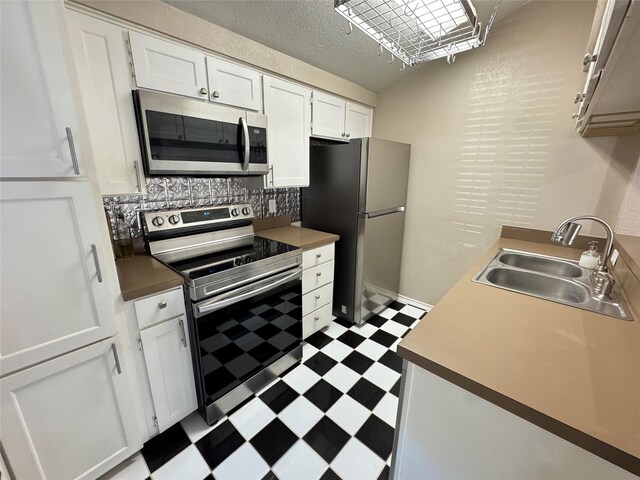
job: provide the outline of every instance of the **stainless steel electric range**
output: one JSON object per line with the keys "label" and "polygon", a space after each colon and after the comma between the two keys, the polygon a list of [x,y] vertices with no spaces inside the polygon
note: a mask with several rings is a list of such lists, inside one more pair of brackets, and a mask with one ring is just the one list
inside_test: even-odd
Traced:
{"label": "stainless steel electric range", "polygon": [[302,254],[299,248],[256,236],[252,225],[253,211],[249,204],[191,209],[145,212],[141,214],[146,245],[151,255],[184,277],[195,377],[200,410],[208,424],[212,424],[247,398],[258,391],[302,358]]}

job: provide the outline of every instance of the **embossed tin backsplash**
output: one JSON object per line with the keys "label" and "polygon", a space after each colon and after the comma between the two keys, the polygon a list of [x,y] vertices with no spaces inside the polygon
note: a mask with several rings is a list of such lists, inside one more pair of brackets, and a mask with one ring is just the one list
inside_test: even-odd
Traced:
{"label": "embossed tin backsplash", "polygon": [[[300,221],[300,188],[265,189],[252,187],[250,181],[238,177],[218,178],[168,177],[145,178],[147,193],[143,195],[129,195],[103,196],[103,204],[115,238],[118,230],[124,223],[131,228],[131,234],[137,237],[142,235],[138,225],[138,212],[142,211],[181,208],[193,208],[228,204],[251,203],[256,219],[289,214],[293,221]],[[269,199],[276,199],[276,210],[273,214],[269,212]],[[116,219],[120,220],[117,226]]]}

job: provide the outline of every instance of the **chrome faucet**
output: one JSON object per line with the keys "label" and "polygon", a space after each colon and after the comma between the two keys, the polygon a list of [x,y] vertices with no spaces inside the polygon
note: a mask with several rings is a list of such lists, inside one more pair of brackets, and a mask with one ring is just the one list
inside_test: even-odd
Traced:
{"label": "chrome faucet", "polygon": [[568,246],[572,245],[577,237],[582,225],[576,222],[579,220],[591,220],[596,222],[603,226],[607,234],[607,239],[603,254],[599,263],[592,275],[594,284],[593,288],[597,298],[602,299],[608,298],[615,282],[613,277],[608,271],[608,266],[612,250],[614,234],[612,228],[603,220],[594,216],[576,216],[563,221],[555,230],[552,234],[551,239],[553,242]]}

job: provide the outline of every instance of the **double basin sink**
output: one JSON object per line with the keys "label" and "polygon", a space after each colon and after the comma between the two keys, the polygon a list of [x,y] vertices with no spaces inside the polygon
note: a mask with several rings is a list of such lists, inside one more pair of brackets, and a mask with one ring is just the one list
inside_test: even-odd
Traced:
{"label": "double basin sink", "polygon": [[591,281],[592,270],[581,267],[578,263],[570,260],[510,249],[500,248],[494,257],[476,276],[473,281],[515,292],[528,295],[625,320],[633,320],[615,288],[608,299],[598,299],[594,294]]}

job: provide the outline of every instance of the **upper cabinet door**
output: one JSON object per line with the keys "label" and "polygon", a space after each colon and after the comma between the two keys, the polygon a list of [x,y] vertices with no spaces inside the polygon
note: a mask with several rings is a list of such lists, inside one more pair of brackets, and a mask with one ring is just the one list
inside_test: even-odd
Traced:
{"label": "upper cabinet door", "polygon": [[78,160],[82,155],[79,143],[78,121],[75,110],[71,84],[72,60],[69,54],[69,46],[64,17],[64,8],[61,1],[39,2],[15,2],[1,1],[0,6],[0,42],[2,67],[0,71],[0,115],[2,127],[0,131],[1,159],[0,173],[2,177],[56,177],[75,176],[81,173]]}
{"label": "upper cabinet door", "polygon": [[345,122],[346,100],[314,90],[313,94],[312,117],[312,127],[311,132],[313,136],[333,139],[338,140],[346,140]]}
{"label": "upper cabinet door", "polygon": [[0,332],[0,374],[5,374],[116,334],[115,311],[108,285],[102,277],[101,267],[112,252],[100,252],[99,230],[90,185],[86,182],[4,182],[0,191],[0,221],[3,226],[0,233],[0,255],[2,259],[0,274]]}
{"label": "upper cabinet door", "polygon": [[346,135],[347,139],[369,137],[371,136],[372,123],[373,109],[359,104],[347,101],[346,104],[345,127]]}
{"label": "upper cabinet door", "polygon": [[212,57],[206,57],[209,91],[209,98],[211,101],[258,111],[262,111],[262,100],[260,84],[260,73],[255,70],[219,59]]}
{"label": "upper cabinet door", "polygon": [[208,98],[205,55],[199,51],[140,33],[131,31],[129,35],[132,53],[136,82],[138,87],[145,88],[197,98],[204,99]]}
{"label": "upper cabinet door", "polygon": [[303,187],[309,185],[309,142],[311,119],[311,90],[279,79],[263,76],[264,98],[265,113],[268,117],[267,140],[269,161],[271,172],[265,178],[265,187]]}
{"label": "upper cabinet door", "polygon": [[67,18],[80,84],[80,90],[89,129],[89,135],[101,194],[117,194],[144,193],[145,184],[141,166],[141,156],[131,92],[133,85],[126,42],[126,31],[119,26],[67,9]]}

